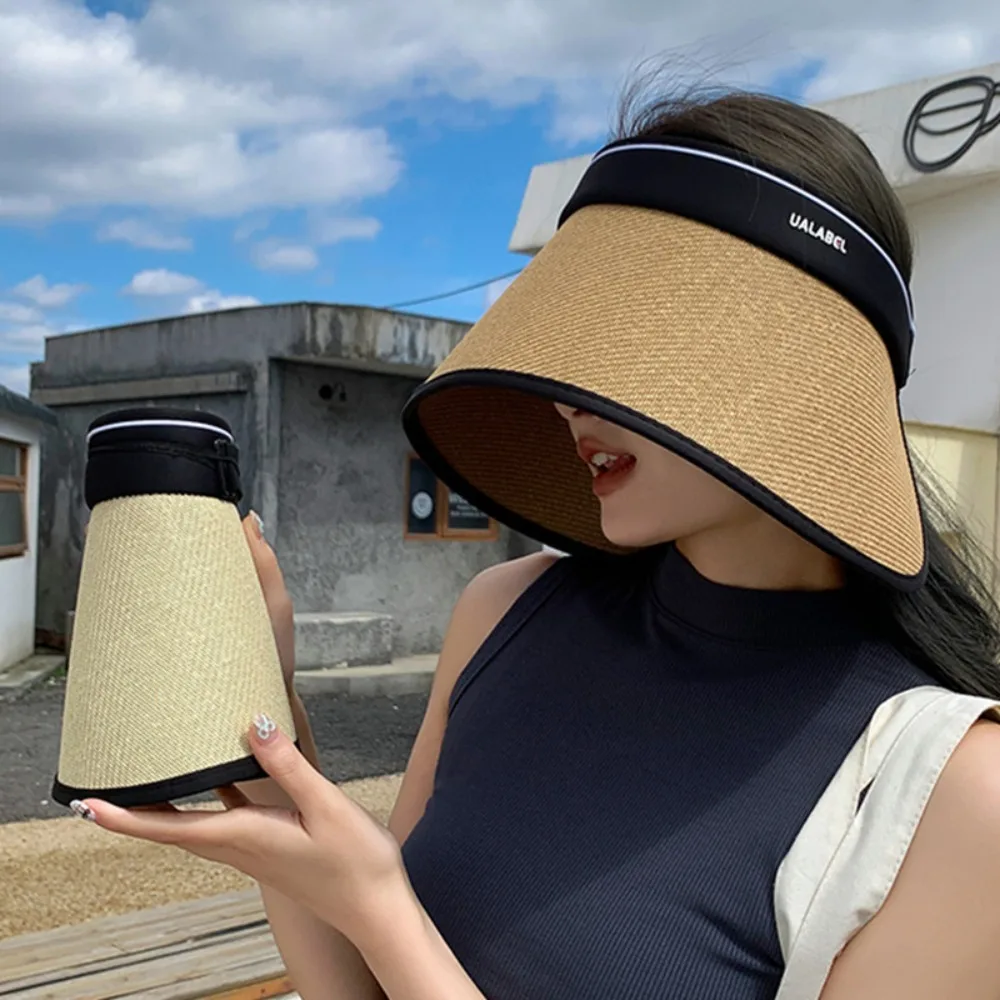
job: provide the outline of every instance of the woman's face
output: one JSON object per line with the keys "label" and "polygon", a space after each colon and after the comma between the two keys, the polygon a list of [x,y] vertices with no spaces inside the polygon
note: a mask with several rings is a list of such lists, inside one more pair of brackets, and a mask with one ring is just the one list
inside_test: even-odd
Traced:
{"label": "woman's face", "polygon": [[756,521],[769,520],[763,512],[716,479],[680,457],[640,436],[585,411],[556,403],[555,408],[568,425],[581,458],[589,466],[593,479],[593,488],[601,503],[602,530],[610,542],[627,547],[641,547],[674,541],[715,529],[745,527]]}

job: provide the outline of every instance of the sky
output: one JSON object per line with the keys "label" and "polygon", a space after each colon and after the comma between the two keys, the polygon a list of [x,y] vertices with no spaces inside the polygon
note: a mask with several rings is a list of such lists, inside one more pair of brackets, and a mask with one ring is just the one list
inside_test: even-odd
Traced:
{"label": "sky", "polygon": [[[0,384],[27,393],[29,363],[42,357],[45,337],[136,320],[252,304],[307,300],[385,307],[487,281],[526,263],[506,249],[532,165],[595,150],[609,136],[617,94],[646,59],[662,60],[672,79],[759,88],[809,103],[1000,60],[1000,5],[994,0],[754,0],[302,0],[0,0]],[[499,281],[414,309],[463,321],[476,319],[506,284]]]}

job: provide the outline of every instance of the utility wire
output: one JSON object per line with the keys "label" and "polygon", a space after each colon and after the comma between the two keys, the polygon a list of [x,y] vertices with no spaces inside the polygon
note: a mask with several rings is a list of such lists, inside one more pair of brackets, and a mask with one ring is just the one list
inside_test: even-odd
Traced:
{"label": "utility wire", "polygon": [[522,271],[523,267],[510,272],[459,288],[447,292],[385,306],[384,309],[398,309],[452,297],[470,291],[482,288],[494,282],[514,277]]}

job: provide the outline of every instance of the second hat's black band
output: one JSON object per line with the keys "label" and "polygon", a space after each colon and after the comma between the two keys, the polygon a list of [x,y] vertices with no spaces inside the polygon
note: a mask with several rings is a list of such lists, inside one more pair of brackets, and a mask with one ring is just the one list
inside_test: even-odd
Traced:
{"label": "second hat's black band", "polygon": [[827,284],[855,306],[877,330],[888,351],[897,387],[902,388],[908,378],[914,328],[910,291],[896,263],[878,240],[843,208],[796,181],[736,151],[683,137],[661,140],[622,140],[608,145],[595,156],[560,217],[559,225],[588,204],[615,204],[660,210],[701,222],[750,242],[784,259]]}
{"label": "second hat's black band", "polygon": [[85,500],[91,509],[101,502],[122,497],[155,494],[182,494],[212,497],[238,504],[242,498],[238,448],[229,424],[222,418],[206,411],[171,408],[139,407],[108,412],[94,421],[88,430],[85,484]]}
{"label": "second hat's black band", "polygon": [[237,445],[220,437],[201,447],[165,441],[121,441],[105,444],[92,442],[88,451],[85,486],[85,500],[91,509],[100,502],[127,496],[154,494],[179,494],[209,496],[237,504],[242,498]]}

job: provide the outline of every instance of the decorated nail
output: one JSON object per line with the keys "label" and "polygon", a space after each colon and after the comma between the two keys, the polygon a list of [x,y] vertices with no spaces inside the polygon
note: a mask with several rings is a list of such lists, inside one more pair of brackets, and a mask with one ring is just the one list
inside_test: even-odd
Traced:
{"label": "decorated nail", "polygon": [[258,738],[262,740],[268,740],[277,730],[277,724],[265,714],[261,713],[255,717],[254,722]]}
{"label": "decorated nail", "polygon": [[77,816],[90,822],[96,822],[96,815],[93,810],[80,800],[74,800],[70,802],[70,807]]}

